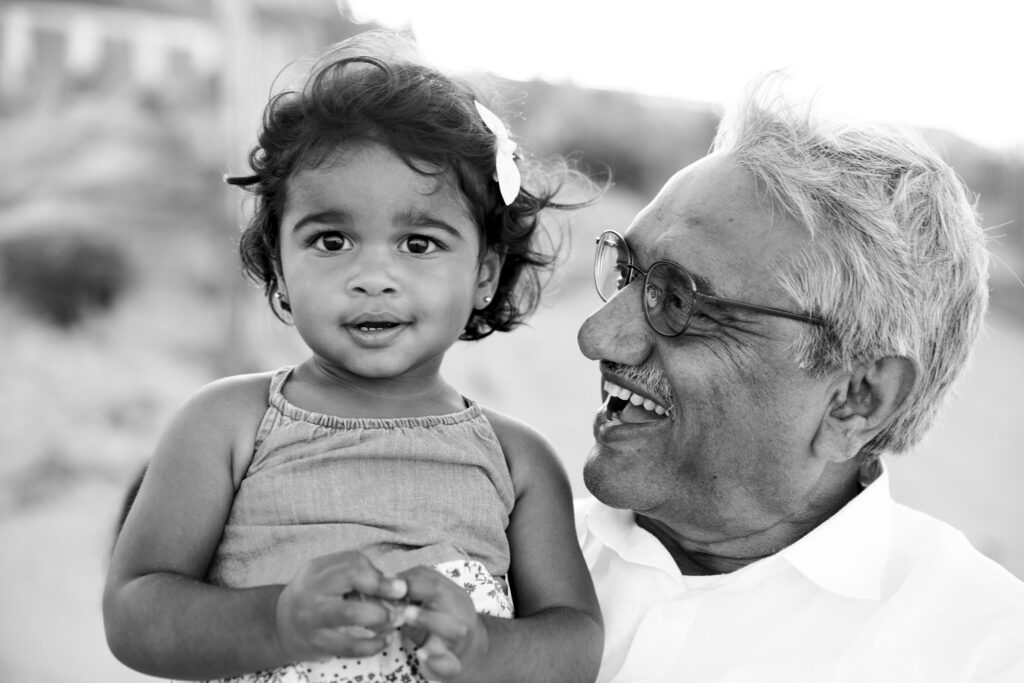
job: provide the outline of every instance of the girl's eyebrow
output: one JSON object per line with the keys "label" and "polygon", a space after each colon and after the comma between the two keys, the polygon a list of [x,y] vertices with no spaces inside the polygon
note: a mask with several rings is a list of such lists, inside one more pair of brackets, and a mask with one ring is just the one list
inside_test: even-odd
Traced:
{"label": "girl's eyebrow", "polygon": [[349,215],[346,211],[332,210],[326,210],[308,214],[299,219],[292,228],[292,232],[296,232],[306,225],[312,223],[316,223],[341,224],[349,222]]}
{"label": "girl's eyebrow", "polygon": [[462,240],[466,239],[465,235],[459,230],[451,225],[446,221],[424,212],[416,210],[410,210],[399,213],[395,218],[395,223],[399,225],[404,225],[420,227],[429,227],[439,229],[449,234],[453,237]]}
{"label": "girl's eyebrow", "polygon": [[[409,210],[396,214],[393,224],[403,226],[429,227],[439,229],[447,233],[456,239],[465,240],[465,235],[447,222],[421,211]],[[343,210],[329,209],[308,214],[299,219],[292,228],[293,233],[298,231],[308,224],[324,224],[343,225],[351,222],[351,217],[349,213]]]}

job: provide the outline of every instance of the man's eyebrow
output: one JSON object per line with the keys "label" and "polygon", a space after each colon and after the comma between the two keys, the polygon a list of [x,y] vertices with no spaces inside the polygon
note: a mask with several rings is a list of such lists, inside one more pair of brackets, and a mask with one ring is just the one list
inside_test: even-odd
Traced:
{"label": "man's eyebrow", "polygon": [[698,292],[712,296],[718,296],[716,289],[708,278],[702,275],[696,274],[684,268],[690,275],[696,284]]}
{"label": "man's eyebrow", "polygon": [[[695,273],[681,264],[671,259],[655,259],[658,260],[666,260],[678,266],[688,274],[693,280],[699,293],[706,294],[712,296],[719,296],[715,287],[709,279],[705,276]],[[642,258],[642,250],[631,244],[623,237],[630,251],[634,256],[634,260],[637,261],[634,265],[647,264],[646,268],[649,268],[652,261]]]}

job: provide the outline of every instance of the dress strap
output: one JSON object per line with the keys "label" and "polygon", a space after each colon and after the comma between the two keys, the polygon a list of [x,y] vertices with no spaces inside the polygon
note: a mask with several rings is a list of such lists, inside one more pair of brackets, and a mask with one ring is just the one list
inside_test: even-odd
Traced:
{"label": "dress strap", "polygon": [[280,412],[277,407],[283,398],[282,387],[295,366],[285,366],[275,371],[271,378],[268,393],[267,409],[260,423],[254,443],[254,454],[258,451],[264,440],[274,428],[279,418]]}

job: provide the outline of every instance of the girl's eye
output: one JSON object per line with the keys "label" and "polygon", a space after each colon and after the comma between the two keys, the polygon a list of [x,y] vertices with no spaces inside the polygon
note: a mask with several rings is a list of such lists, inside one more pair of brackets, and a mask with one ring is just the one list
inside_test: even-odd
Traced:
{"label": "girl's eye", "polygon": [[328,232],[317,235],[311,245],[322,251],[337,252],[351,247],[351,241],[345,235],[335,232]]}
{"label": "girl's eye", "polygon": [[421,255],[429,254],[441,248],[440,243],[429,237],[418,235],[413,235],[406,238],[400,248],[400,250],[405,251],[412,254]]}

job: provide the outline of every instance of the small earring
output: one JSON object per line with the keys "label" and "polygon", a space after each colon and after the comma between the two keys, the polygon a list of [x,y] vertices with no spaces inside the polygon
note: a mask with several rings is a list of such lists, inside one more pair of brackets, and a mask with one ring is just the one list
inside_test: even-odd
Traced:
{"label": "small earring", "polygon": [[492,296],[486,294],[483,298],[483,302],[485,306],[489,304],[492,300]]}

